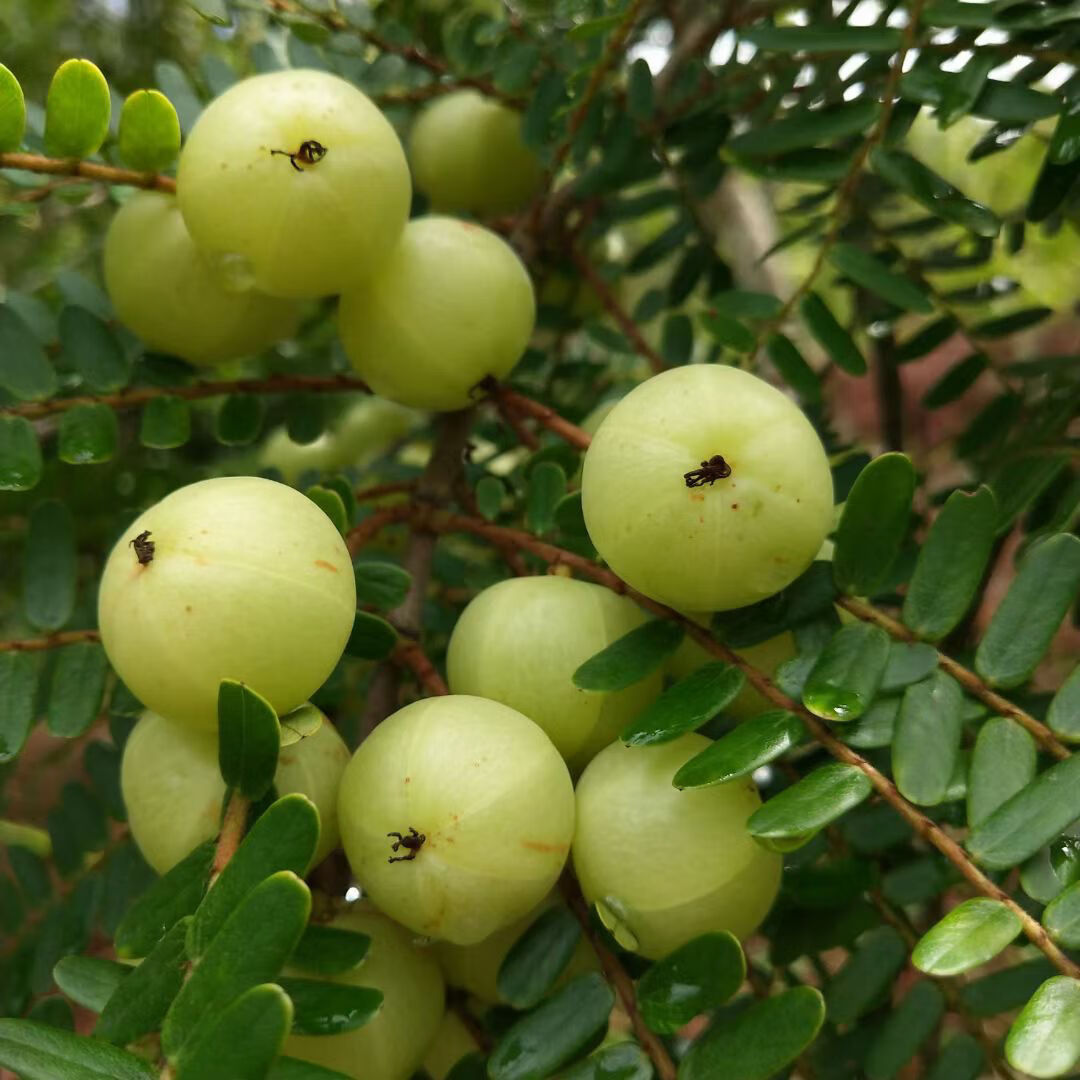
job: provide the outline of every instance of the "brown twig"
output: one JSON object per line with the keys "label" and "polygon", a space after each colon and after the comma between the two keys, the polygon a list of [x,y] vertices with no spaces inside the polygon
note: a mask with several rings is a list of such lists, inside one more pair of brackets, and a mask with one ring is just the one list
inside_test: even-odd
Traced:
{"label": "brown twig", "polygon": [[74,158],[57,158],[36,154],[20,152],[0,152],[0,167],[44,174],[80,177],[84,179],[131,186],[174,193],[176,189],[176,181],[171,177],[154,173],[120,168]]}
{"label": "brown twig", "polygon": [[554,410],[505,386],[493,383],[488,390],[496,400],[506,404],[510,409],[534,419],[575,448],[582,450],[587,449],[591,441],[591,436],[581,428],[564,419]]}
{"label": "brown twig", "polygon": [[33,652],[85,642],[100,642],[100,635],[97,630],[89,629],[57,632],[44,637],[0,641],[0,652],[10,651],[17,652]]}
{"label": "brown twig", "polygon": [[376,500],[387,496],[401,494],[411,494],[415,489],[416,485],[414,481],[405,481],[403,482],[389,483],[357,489],[354,493],[354,497],[358,503]]}
{"label": "brown twig", "polygon": [[247,825],[248,812],[251,805],[250,799],[233,790],[227,805],[212,864],[211,885],[225,868],[238,849],[243,840]]}
{"label": "brown twig", "polygon": [[531,450],[537,450],[540,445],[539,439],[523,422],[519,411],[513,404],[505,393],[496,386],[491,395],[502,420],[511,429],[519,443]]}
{"label": "brown twig", "polygon": [[416,677],[418,682],[429,695],[440,696],[449,694],[449,687],[417,641],[402,638],[394,650],[391,659],[400,666],[408,668]]}

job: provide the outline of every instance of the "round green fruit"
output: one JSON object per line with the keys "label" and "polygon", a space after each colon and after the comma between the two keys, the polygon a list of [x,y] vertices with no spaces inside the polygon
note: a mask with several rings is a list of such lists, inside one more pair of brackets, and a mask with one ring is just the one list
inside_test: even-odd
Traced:
{"label": "round green fruit", "polygon": [[684,763],[710,745],[710,740],[696,733],[659,746],[627,747],[617,742],[598,754],[582,775],[577,788],[577,822],[573,846],[573,864],[587,901],[600,904],[602,917],[617,927],[616,939],[651,959],[661,958],[704,932],[727,930],[743,940],[761,923],[779,891],[781,858],[757,844],[745,829],[746,821],[761,802],[753,783],[746,779],[710,787],[680,791],[672,786],[673,776]]}
{"label": "round green fruit", "polygon": [[646,621],[644,614],[630,601],[601,586],[554,575],[511,578],[486,589],[471,601],[457,622],[449,643],[447,659],[448,682],[453,693],[471,694],[498,701],[528,716],[545,731],[573,770],[579,770],[662,691],[662,673],[658,671],[621,691],[608,693],[580,690],[572,683],[573,672],[590,657]]}
{"label": "round green fruit", "polygon": [[352,627],[355,610],[355,582],[349,552],[332,522],[309,498],[285,485],[252,476],[209,479],[180,488],[143,513],[126,529],[109,556],[100,585],[98,612],[102,641],[112,666],[142,704],[178,723],[216,731],[219,682],[224,679],[240,680],[267,699],[280,716],[301,704],[326,680],[340,658]]}
{"label": "round green fruit", "polygon": [[539,189],[544,174],[538,158],[524,143],[521,132],[522,114],[469,89],[444,95],[424,108],[413,125],[409,141],[409,155],[417,188],[427,196],[433,210],[441,212],[465,212],[480,216],[508,214],[524,207]]}
{"label": "round green fruit", "polygon": [[444,983],[437,963],[431,953],[416,946],[406,930],[361,901],[329,925],[369,935],[371,942],[366,956],[357,967],[330,981],[377,989],[383,993],[382,1006],[372,1021],[353,1031],[335,1035],[304,1036],[290,1035],[283,1048],[283,1054],[339,1071],[356,1080],[407,1080],[420,1066],[440,1030],[444,1014]]}
{"label": "round green fruit", "polygon": [[[125,745],[121,770],[121,787],[132,835],[146,862],[163,875],[200,843],[217,835],[226,787],[219,770],[217,735],[172,723],[149,711],[138,721]],[[311,865],[319,863],[340,843],[337,815],[338,788],[349,757],[348,749],[334,727],[325,718],[317,732],[281,749],[274,785],[279,796],[296,792],[309,797],[320,814],[320,841]]]}
{"label": "round green fruit", "polygon": [[[471,696],[451,695],[414,702],[390,716],[362,743],[346,770],[339,796],[339,816],[346,855],[361,886],[379,908],[417,933],[463,945],[477,943],[531,910],[550,891],[566,861],[574,826],[574,791],[564,762],[544,732],[525,716],[497,702]],[[404,844],[392,838],[401,833]]]}
{"label": "round green fruit", "polygon": [[833,520],[832,477],[823,446],[814,429],[794,403],[769,384],[735,367],[702,364],[675,368],[649,379],[620,400],[601,424],[585,457],[582,479],[583,516],[594,546],[615,572],[644,595],[680,610],[726,610],[751,604],[775,594],[801,574],[816,556]]}
{"label": "round green fruit", "polygon": [[228,266],[233,275],[276,297],[308,298],[334,294],[376,270],[396,244],[407,219],[411,200],[410,179],[404,152],[390,123],[365,95],[345,80],[325,72],[297,69],[258,75],[235,84],[203,110],[181,152],[177,181],[180,208],[195,243]]}
{"label": "round green fruit", "polygon": [[341,338],[352,365],[376,393],[405,405],[432,410],[458,410],[470,405],[474,388],[487,376],[503,377],[515,365],[529,341],[535,318],[535,301],[531,280],[517,255],[499,236],[479,226],[445,217],[430,217],[410,221],[399,244],[376,277],[342,295],[338,319]]}
{"label": "round green fruit", "polygon": [[297,304],[252,290],[234,291],[216,265],[195,246],[183,221],[174,196],[145,190],[132,196],[115,214],[107,231],[104,248],[105,285],[118,318],[150,348],[180,357],[196,365],[211,365],[254,353],[295,332],[299,316]]}

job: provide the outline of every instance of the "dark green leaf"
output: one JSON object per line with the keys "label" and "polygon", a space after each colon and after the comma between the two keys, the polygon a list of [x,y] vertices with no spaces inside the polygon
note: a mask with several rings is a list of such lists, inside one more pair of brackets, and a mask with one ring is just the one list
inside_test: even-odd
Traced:
{"label": "dark green leaf", "polygon": [[869,780],[857,767],[839,763],[831,763],[818,768],[770,799],[750,816],[746,827],[752,836],[774,840],[785,840],[812,835],[866,799],[873,789]]}
{"label": "dark green leaf", "polygon": [[121,158],[130,168],[151,172],[161,172],[173,162],[180,150],[181,136],[179,121],[175,108],[165,95],[156,90],[138,90],[128,96],[122,108],[118,131],[118,150]]}
{"label": "dark green leaf", "polygon": [[1046,979],[1054,974],[1055,970],[1047,959],[1041,956],[1036,959],[1022,962],[974,980],[961,986],[959,998],[963,1008],[973,1016],[983,1018],[1014,1010],[1022,1006]]}
{"label": "dark green leaf", "polygon": [[129,366],[120,343],[113,331],[99,318],[84,308],[76,306],[66,306],[61,313],[59,321],[60,344],[65,357],[91,390],[105,393],[126,387],[130,375]]}
{"label": "dark green leaf", "polygon": [[745,677],[739,669],[722,662],[711,662],[681,679],[643,710],[621,733],[620,739],[628,745],[651,745],[669,741],[687,732],[696,730],[730,704],[743,689]]}
{"label": "dark green leaf", "polygon": [[737,939],[728,932],[715,932],[699,936],[652,966],[638,983],[637,996],[643,1019],[652,1030],[662,1034],[673,1034],[697,1016],[716,1009],[734,995],[745,979],[746,967],[745,957]]}
{"label": "dark green leaf", "polygon": [[164,395],[150,400],[143,409],[140,430],[140,440],[145,446],[157,449],[170,449],[184,445],[190,439],[191,429],[191,414],[190,407],[184,399],[170,395]]}
{"label": "dark green leaf", "polygon": [[757,768],[774,760],[803,740],[806,734],[802,721],[795,714],[782,710],[771,710],[745,721],[684,764],[675,775],[672,782],[676,788],[691,788],[726,782],[751,773]]}
{"label": "dark green leaf", "polygon": [[754,320],[770,319],[779,314],[782,309],[782,302],[774,294],[738,289],[730,289],[711,296],[708,305],[720,312],[735,318],[748,318]]}
{"label": "dark green leaf", "polygon": [[1080,946],[1080,880],[1069,886],[1057,895],[1048,905],[1042,914],[1042,921],[1053,940],[1063,947],[1074,949]]}
{"label": "dark green leaf", "polygon": [[133,969],[127,965],[99,957],[73,955],[62,958],[53,970],[54,979],[60,990],[77,1004],[96,1012],[101,1012],[112,995],[124,979],[132,973]]}
{"label": "dark green leaf", "polygon": [[45,145],[49,154],[63,158],[86,158],[97,152],[108,134],[111,106],[109,87],[102,73],[91,61],[83,59],[71,59],[61,64],[54,75],[47,94],[45,124]]}
{"label": "dark green leaf", "polygon": [[52,396],[57,391],[57,376],[41,344],[20,316],[6,303],[0,306],[0,387],[23,401],[38,401]]}
{"label": "dark green leaf", "polygon": [[983,897],[977,897],[963,902],[951,911],[922,937],[912,954],[912,962],[920,970],[935,976],[951,976],[965,972],[990,960],[1006,948],[1021,933],[1020,919],[1001,902]]}
{"label": "dark green leaf", "polygon": [[108,665],[104,650],[98,643],[81,642],[65,646],[60,652],[51,675],[46,713],[49,730],[55,735],[67,738],[76,737],[86,732],[98,716],[103,696]]}
{"label": "dark green leaf", "polygon": [[364,659],[381,660],[389,656],[397,644],[397,632],[384,618],[359,610],[355,615],[353,628],[345,648],[347,655]]}
{"label": "dark green leaf", "polygon": [[1067,165],[1080,157],[1080,101],[1074,101],[1061,113],[1051,138],[1047,154],[1048,160],[1057,165]]}
{"label": "dark green leaf", "polygon": [[71,513],[65,504],[56,499],[37,504],[31,514],[26,538],[23,580],[23,606],[27,619],[36,628],[47,631],[57,631],[69,618],[74,607],[76,582],[76,558],[74,524]]}
{"label": "dark green leaf", "polygon": [[342,974],[354,968],[361,963],[367,954],[371,941],[367,935],[339,928],[312,923],[305,930],[289,962],[290,966],[304,971],[326,976]]}
{"label": "dark green leaf", "polygon": [[613,691],[624,689],[645,678],[660,666],[681,644],[684,634],[683,626],[668,620],[653,620],[629,632],[583,663],[573,674],[573,684],[582,690]]}
{"label": "dark green leaf", "polygon": [[837,52],[849,54],[860,52],[894,52],[902,46],[903,35],[900,30],[882,26],[853,26],[833,24],[813,26],[761,26],[740,32],[741,38],[764,50],[787,53],[808,51],[819,52]]}
{"label": "dark green leaf", "polygon": [[100,1041],[76,1035],[36,1021],[0,1019],[0,1065],[18,1073],[23,1080],[156,1080],[157,1071],[144,1061],[120,1049]]}
{"label": "dark green leaf", "polygon": [[888,635],[880,628],[868,623],[858,622],[842,627],[831,637],[810,671],[803,689],[803,701],[807,708],[816,715],[832,721],[850,721],[858,719],[870,706],[880,686],[889,657],[890,643]]}
{"label": "dark green leaf", "polygon": [[821,298],[815,293],[808,293],[800,303],[800,313],[810,332],[839,368],[852,375],[863,375],[867,369],[866,362],[850,335],[840,324]]}
{"label": "dark green leaf", "polygon": [[[1060,737],[1068,741],[1080,741],[1080,665],[1077,665],[1060,688],[1051,702],[1047,712],[1046,721],[1049,727]],[[4,677],[0,671],[0,703],[3,702]],[[0,745],[0,761],[3,752]],[[0,704],[0,715],[2,715],[2,704]]]}
{"label": "dark green leaf", "polygon": [[354,568],[358,604],[371,606],[386,610],[391,610],[403,602],[412,583],[411,575],[401,567],[395,564],[386,562],[364,561],[357,563]]}
{"label": "dark green leaf", "polygon": [[33,722],[38,680],[38,664],[33,656],[24,652],[9,651],[0,653],[0,764],[17,756],[23,748]]}
{"label": "dark green leaf", "polygon": [[379,1012],[383,1002],[383,993],[376,989],[318,980],[282,976],[276,980],[290,998],[294,1009],[293,1032],[305,1035],[333,1035],[355,1030],[367,1023]]}
{"label": "dark green leaf", "polygon": [[1070,1072],[1080,1059],[1080,981],[1064,976],[1055,976],[1041,985],[1013,1023],[1005,1044],[1005,1054],[1010,1066],[1036,1077],[1058,1077]]}
{"label": "dark green leaf", "polygon": [[262,798],[273,784],[280,747],[280,725],[275,711],[265,699],[243,684],[234,680],[221,680],[218,698],[219,765],[226,784],[253,801]]}
{"label": "dark green leaf", "polygon": [[[604,1046],[588,1057],[560,1073],[560,1080],[651,1080],[654,1068],[645,1053],[632,1039]],[[446,1080],[467,1080],[466,1076],[458,1078],[449,1073]]]}
{"label": "dark green leaf", "polygon": [[1063,453],[1032,458],[1021,458],[1005,463],[991,475],[990,485],[998,501],[999,513],[996,533],[1001,536],[1008,532],[1014,523],[1055,480],[1067,464],[1067,458]]}
{"label": "dark green leaf", "polygon": [[267,1075],[267,1080],[352,1080],[346,1074],[297,1059],[283,1056],[278,1058]]}
{"label": "dark green leaf", "polygon": [[771,156],[793,150],[823,145],[837,139],[860,134],[872,125],[878,115],[879,109],[878,103],[867,98],[848,104],[829,107],[789,117],[750,130],[729,140],[727,146],[735,154],[754,156]]}
{"label": "dark green leaf", "polygon": [[587,538],[587,531],[583,517],[581,491],[567,493],[556,506],[554,512],[554,520],[557,528],[569,537]]}
{"label": "dark green leaf", "polygon": [[338,492],[330,488],[318,484],[308,488],[305,493],[327,516],[342,535],[348,532],[349,526],[349,521],[344,501]]}
{"label": "dark green leaf", "polygon": [[[1080,172],[1080,164],[1056,165],[1046,158],[1037,177],[1025,210],[1025,218],[1027,222],[1040,223],[1050,218],[1071,195]],[[1020,241],[1014,245],[1010,244],[1010,254],[1019,249],[1024,233],[1020,231]]]}
{"label": "dark green leaf", "polygon": [[865,1063],[865,1074],[869,1080],[891,1080],[918,1051],[922,1045],[934,1032],[945,1010],[945,1001],[941,990],[932,982],[921,980],[913,985],[898,1005],[894,1006],[883,1026],[871,1045]]}
{"label": "dark green leaf", "polygon": [[1053,314],[1052,309],[1045,307],[1034,307],[1020,310],[1005,316],[990,319],[970,328],[968,332],[972,337],[997,338],[1010,336],[1037,324]]}
{"label": "dark green leaf", "polygon": [[226,397],[216,417],[216,437],[223,445],[248,445],[257,438],[262,426],[264,407],[260,398],[252,394],[233,394]]}
{"label": "dark green leaf", "polygon": [[738,320],[715,311],[708,311],[700,317],[702,324],[715,340],[721,344],[737,351],[747,353],[753,350],[756,343],[754,335]]}
{"label": "dark green leaf", "polygon": [[638,59],[629,68],[627,83],[627,111],[632,118],[640,122],[648,121],[652,115],[654,102],[652,77],[648,63],[643,59]]}
{"label": "dark green leaf", "polygon": [[845,964],[830,980],[825,991],[828,1017],[835,1024],[852,1023],[874,1006],[886,993],[893,979],[903,966],[907,956],[907,949],[901,936],[891,926],[881,926],[865,935]]}
{"label": "dark green leaf", "polygon": [[493,522],[501,510],[506,492],[505,486],[499,478],[492,476],[484,476],[477,482],[474,494],[478,509],[482,517]]}
{"label": "dark green leaf", "polygon": [[0,491],[26,491],[35,487],[40,480],[43,466],[41,451],[37,436],[31,423],[25,417],[0,417]]}
{"label": "dark green leaf", "polygon": [[980,676],[995,686],[1008,687],[1017,686],[1028,679],[1049,647],[1053,637],[1080,588],[1080,538],[1063,533],[1045,539],[1030,548],[1021,561],[1017,575],[995,612],[976,653],[975,667]]}
{"label": "dark green leaf", "polygon": [[970,826],[980,823],[1033,779],[1036,771],[1037,748],[1031,735],[1015,721],[1005,717],[991,717],[980,730],[975,745],[968,776],[967,819]]}
{"label": "dark green leaf", "polygon": [[817,559],[803,574],[784,590],[765,600],[735,611],[718,613],[713,618],[712,626],[717,637],[732,648],[738,649],[760,643],[811,620],[832,609],[836,594],[831,562]]}
{"label": "dark green leaf", "polygon": [[985,1063],[985,1056],[982,1048],[976,1038],[963,1032],[958,1032],[951,1036],[925,1075],[925,1080],[978,1080],[983,1074]]}
{"label": "dark green leaf", "polygon": [[970,112],[984,91],[989,73],[997,65],[993,55],[982,55],[975,53],[969,59],[962,70],[956,73],[946,85],[942,98],[937,107],[937,115],[939,126],[944,130]]}
{"label": "dark green leaf", "polygon": [[987,367],[987,359],[983,353],[973,353],[952,366],[944,375],[927,390],[922,399],[922,404],[929,409],[937,409],[956,400],[973,384]]}
{"label": "dark green leaf", "polygon": [[888,660],[881,684],[881,692],[890,692],[902,689],[925,678],[933,672],[938,663],[938,653],[932,646],[921,643],[909,643],[893,640],[890,644]]}
{"label": "dark green leaf", "polygon": [[112,408],[104,403],[78,405],[63,413],[60,422],[58,436],[58,456],[61,461],[75,465],[98,464],[109,461],[116,453],[118,440],[118,424],[116,415]]}
{"label": "dark green leaf", "polygon": [[679,366],[689,363],[693,354],[693,328],[689,316],[680,313],[668,316],[663,323],[660,351],[668,366]]}
{"label": "dark green leaf", "polygon": [[552,461],[543,461],[534,467],[530,473],[526,503],[526,518],[529,529],[537,535],[542,535],[552,529],[554,509],[556,505],[566,492],[567,479],[566,474],[560,465]]}
{"label": "dark green leaf", "polygon": [[581,927],[574,915],[564,906],[555,906],[542,913],[513,945],[503,960],[497,975],[497,987],[501,998],[517,1009],[525,1011],[537,1005],[567,967],[581,938]]}
{"label": "dark green leaf", "polygon": [[903,364],[922,357],[942,345],[956,333],[958,325],[954,316],[948,315],[931,323],[927,324],[910,338],[896,346],[894,359],[897,364]]}
{"label": "dark green leaf", "polygon": [[925,680],[907,687],[897,718],[892,747],[892,764],[894,780],[904,797],[919,805],[936,805],[945,800],[958,758],[962,733],[962,692],[958,683],[944,671],[938,670]]}
{"label": "dark green leaf", "polygon": [[805,360],[791,340],[783,334],[778,333],[770,336],[766,344],[766,350],[771,361],[788,386],[808,402],[815,403],[821,399],[821,387],[818,375]]}
{"label": "dark green leaf", "polygon": [[908,279],[894,272],[872,254],[852,244],[842,242],[834,245],[828,256],[833,265],[856,284],[900,309],[927,314],[933,310],[933,304],[922,289]]}
{"label": "dark green leaf", "polygon": [[614,992],[600,974],[592,973],[576,978],[511,1027],[495,1047],[488,1064],[490,1080],[543,1080],[577,1057],[607,1024],[614,1001]]}

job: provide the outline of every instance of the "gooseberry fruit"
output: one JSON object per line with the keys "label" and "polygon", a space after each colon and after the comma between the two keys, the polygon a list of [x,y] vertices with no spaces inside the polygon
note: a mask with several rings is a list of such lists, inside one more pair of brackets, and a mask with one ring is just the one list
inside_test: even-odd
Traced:
{"label": "gooseberry fruit", "polygon": [[438,1032],[444,1015],[444,983],[437,963],[430,952],[417,947],[406,930],[364,902],[358,902],[329,925],[369,935],[371,943],[361,964],[329,981],[378,989],[383,995],[382,1005],[372,1020],[352,1031],[334,1035],[289,1036],[283,1049],[283,1054],[339,1071],[357,1080],[407,1080],[419,1067]]}
{"label": "gooseberry fruit", "polygon": [[497,702],[462,694],[416,701],[390,716],[362,743],[345,771],[339,796],[339,815],[345,852],[361,886],[379,908],[417,933],[464,945],[477,943],[532,909],[552,887],[567,859],[574,821],[573,788],[564,762],[544,732],[524,715]]}
{"label": "gooseberry fruit", "polygon": [[727,930],[743,940],[761,923],[777,894],[781,872],[781,858],[757,844],[744,827],[761,800],[749,778],[682,792],[671,785],[679,767],[711,744],[700,734],[689,734],[659,746],[629,747],[617,742],[600,752],[585,770],[577,786],[577,821],[573,846],[573,864],[587,901],[599,904],[601,916],[616,928],[617,941],[655,960],[706,932]]}
{"label": "gooseberry fruit", "polygon": [[553,575],[511,578],[485,589],[470,602],[458,620],[450,640],[447,657],[448,682],[453,693],[472,694],[504,703],[529,717],[543,729],[572,768],[580,770],[596,752],[613,740],[632,718],[660,694],[663,676],[659,670],[619,692],[595,692],[578,689],[571,680],[575,670],[586,660],[647,620],[635,604],[599,585]]}
{"label": "gooseberry fruit", "polygon": [[176,722],[216,731],[218,690],[222,679],[240,680],[267,699],[280,715],[296,707],[321,686],[339,660],[354,622],[355,583],[349,550],[329,518],[308,498],[286,485],[255,477],[220,477],[179,488],[139,516],[123,533],[107,560],[100,585],[98,615],[103,644],[113,667],[142,704]]}
{"label": "gooseberry fruit", "polygon": [[[125,744],[121,769],[121,789],[133,838],[147,862],[163,875],[200,843],[217,835],[226,787],[219,770],[217,735],[175,724],[154,713],[144,712]],[[337,798],[339,783],[349,758],[349,751],[334,727],[324,718],[317,732],[281,749],[274,784],[279,797],[294,792],[307,796],[315,805],[320,817],[320,840],[311,865],[321,862],[338,845]]]}
{"label": "gooseberry fruit", "polygon": [[338,320],[342,342],[353,367],[376,393],[405,405],[432,410],[457,410],[471,404],[471,392],[485,376],[501,377],[509,372],[524,351],[534,326],[535,304],[532,283],[518,256],[499,236],[479,226],[444,216],[411,220],[394,252],[386,259],[378,275],[346,292],[341,299]]}
{"label": "gooseberry fruit", "polygon": [[524,207],[538,190],[544,173],[536,155],[524,143],[521,132],[522,114],[468,89],[447,94],[426,106],[413,124],[409,140],[409,155],[417,188],[427,196],[434,211],[465,212],[480,216],[507,214]]}
{"label": "gooseberry fruit", "polygon": [[236,83],[202,111],[181,152],[177,181],[180,208],[195,243],[230,266],[238,279],[250,279],[256,287],[277,297],[308,298],[338,293],[353,281],[373,273],[396,243],[407,219],[411,197],[408,166],[396,132],[375,105],[358,88],[330,73],[300,69],[266,73]]}
{"label": "gooseberry fruit", "polygon": [[621,399],[601,424],[585,456],[582,478],[582,508],[589,535],[601,556],[622,579],[649,598],[681,610],[726,610],[748,605],[777,593],[805,570],[817,554],[833,520],[832,476],[820,438],[796,405],[771,385],[737,368],[704,363],[671,369],[651,378]]}
{"label": "gooseberry fruit", "polygon": [[152,349],[174,355],[198,365],[210,365],[260,351],[271,343],[294,334],[299,316],[297,304],[252,290],[230,290],[227,278],[192,242],[173,195],[144,191],[133,195],[115,214],[107,231],[104,247],[104,274],[107,291],[119,320]]}

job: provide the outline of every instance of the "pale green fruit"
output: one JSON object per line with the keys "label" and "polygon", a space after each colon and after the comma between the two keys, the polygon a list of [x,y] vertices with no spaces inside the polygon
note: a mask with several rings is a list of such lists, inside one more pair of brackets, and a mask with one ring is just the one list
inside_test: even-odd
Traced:
{"label": "pale green fruit", "polygon": [[521,132],[522,114],[468,89],[446,94],[425,107],[414,124],[409,137],[409,155],[416,185],[428,198],[434,211],[467,212],[480,216],[507,214],[524,207],[539,189],[544,174],[537,156],[524,143]]}
{"label": "pale green fruit", "polygon": [[781,858],[757,844],[744,828],[747,820],[761,802],[749,778],[705,788],[678,791],[671,782],[680,766],[710,745],[709,739],[695,733],[659,746],[629,747],[617,742],[598,754],[582,775],[577,788],[577,823],[573,846],[573,864],[583,891],[590,904],[600,902],[605,919],[618,924],[617,939],[649,958],[658,959],[705,932],[726,930],[743,940],[761,923],[779,891]]}
{"label": "pale green fruit", "polygon": [[437,963],[429,951],[417,947],[406,930],[365,903],[356,904],[329,925],[369,935],[372,941],[362,963],[347,973],[333,977],[329,981],[374,988],[383,993],[383,1003],[375,1018],[356,1030],[336,1035],[308,1036],[291,1035],[286,1041],[283,1054],[339,1071],[356,1080],[407,1080],[419,1067],[439,1031],[444,1014],[444,983]]}
{"label": "pale green fruit", "polygon": [[[789,584],[810,565],[833,523],[832,477],[824,449],[810,422],[788,398],[767,383],[737,368],[709,364],[679,367],[654,376],[621,399],[600,426],[585,457],[582,480],[583,514],[592,542],[613,571],[646,596],[681,610],[729,610],[767,598]],[[732,474],[711,484],[688,488],[683,476],[716,454],[723,457]]]}
{"label": "pale green fruit", "polygon": [[424,1072],[433,1080],[444,1080],[454,1066],[466,1055],[480,1051],[480,1047],[456,1012],[448,1010],[444,1015],[441,1025],[422,1062]]}
{"label": "pale green fruit", "polygon": [[[217,735],[172,723],[149,711],[140,718],[125,745],[121,771],[121,787],[132,836],[147,862],[163,875],[200,843],[217,835],[226,788],[219,769]],[[340,842],[336,808],[339,783],[349,758],[349,751],[333,726],[325,718],[317,732],[281,749],[274,785],[279,796],[296,792],[307,796],[315,805],[320,817],[320,841],[311,865],[321,862]]]}
{"label": "pale green fruit", "polygon": [[[506,1004],[497,987],[498,972],[511,949],[542,913],[561,902],[553,893],[526,915],[476,944],[463,946],[440,942],[435,944],[434,949],[448,984],[466,991],[486,1004]],[[583,936],[559,981],[559,985],[578,975],[598,969],[595,953]]]}
{"label": "pale green fruit", "polygon": [[[360,885],[380,909],[420,934],[464,945],[476,943],[525,914],[552,888],[566,860],[574,825],[573,789],[566,766],[547,736],[525,716],[499,703],[476,697],[451,695],[414,702],[389,717],[360,745],[346,771],[339,794],[339,816],[345,850]],[[411,828],[427,837],[412,861],[388,862],[393,854],[388,832],[408,833]]]}
{"label": "pale green fruit", "polygon": [[469,603],[457,622],[448,646],[447,669],[450,688],[454,693],[471,694],[499,701],[525,714],[545,731],[572,769],[579,770],[662,691],[662,673],[657,671],[622,691],[608,693],[580,690],[572,682],[573,673],[589,658],[646,621],[644,613],[630,601],[601,586],[557,575],[510,578],[484,590]]}
{"label": "pale green fruit", "polygon": [[529,275],[514,250],[492,231],[444,216],[411,220],[398,246],[373,279],[346,292],[341,299],[338,320],[343,345],[353,367],[377,394],[419,409],[456,410],[470,405],[473,388],[487,376],[503,377],[513,368],[527,345],[534,324],[535,300]]}
{"label": "pale green fruit", "polygon": [[[108,558],[100,585],[98,613],[103,645],[114,669],[144,706],[178,723],[216,731],[218,690],[222,679],[240,680],[267,699],[280,715],[300,705],[321,686],[339,660],[352,627],[355,610],[355,582],[349,552],[332,522],[312,501],[290,487],[257,477],[229,477],[206,480],[180,488],[143,513],[125,530]],[[154,545],[152,561],[141,565],[131,542],[145,531]]]}
{"label": "pale green fruit", "polygon": [[144,191],[133,195],[114,215],[104,241],[104,271],[106,288],[119,320],[151,348],[200,365],[210,365],[257,352],[276,341],[294,334],[300,312],[297,304],[252,290],[232,291],[226,276],[192,242],[173,195]]}
{"label": "pale green fruit", "polygon": [[[377,269],[401,236],[411,201],[410,179],[404,152],[390,123],[364,94],[346,81],[330,73],[299,69],[262,74],[236,83],[204,109],[181,151],[177,182],[180,207],[194,241],[263,291],[279,297],[308,298],[337,293]],[[294,163],[275,149],[294,154],[312,140],[327,150],[321,160]]]}

